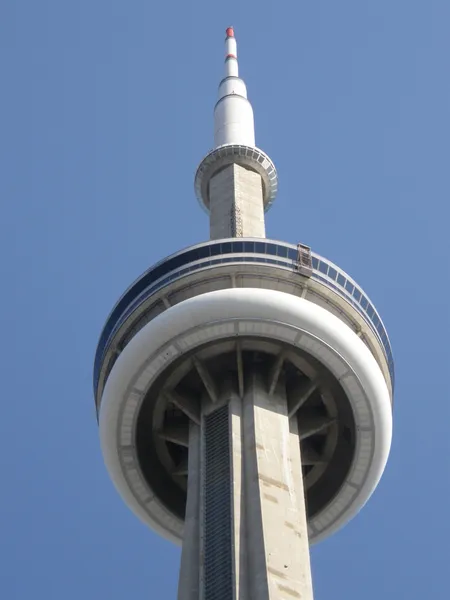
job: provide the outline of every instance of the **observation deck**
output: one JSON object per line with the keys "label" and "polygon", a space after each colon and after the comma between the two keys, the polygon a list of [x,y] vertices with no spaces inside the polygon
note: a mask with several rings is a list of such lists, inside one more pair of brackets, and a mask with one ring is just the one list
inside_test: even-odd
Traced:
{"label": "observation deck", "polygon": [[177,252],[154,265],[132,284],[113,309],[100,336],[95,359],[94,384],[97,412],[107,396],[107,412],[102,409],[105,459],[111,475],[126,502],[145,523],[177,543],[182,539],[188,480],[189,422],[198,423],[213,407],[216,411],[223,394],[235,393],[243,396],[248,375],[256,370],[263,376],[270,394],[283,380],[290,414],[298,423],[310,542],[321,540],[356,514],[378,483],[389,451],[392,402],[394,379],[394,362],[386,329],[375,307],[361,287],[340,268],[302,244],[294,245],[268,239],[230,238],[201,243]]}
{"label": "observation deck", "polygon": [[[279,241],[249,238],[230,238],[197,244],[175,253],[157,263],[146,271],[129,287],[116,304],[107,319],[98,343],[94,366],[94,389],[98,408],[105,381],[121,349],[137,331],[153,318],[172,305],[194,295],[228,287],[251,287],[283,290],[310,300],[320,305],[324,305],[361,335],[362,339],[377,356],[377,360],[384,374],[392,395],[395,375],[393,355],[387,332],[382,320],[368,296],[356,282],[333,262],[311,251],[311,273],[306,273],[299,268],[298,257],[298,246]],[[376,341],[383,351],[376,349]]]}

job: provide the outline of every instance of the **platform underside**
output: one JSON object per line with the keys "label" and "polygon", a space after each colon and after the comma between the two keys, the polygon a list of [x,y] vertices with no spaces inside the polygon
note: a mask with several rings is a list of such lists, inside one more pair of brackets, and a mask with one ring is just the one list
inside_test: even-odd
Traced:
{"label": "platform underside", "polygon": [[245,338],[203,346],[174,364],[150,390],[143,402],[136,428],[136,446],[142,472],[155,492],[166,505],[184,519],[188,473],[189,435],[190,423],[201,424],[201,415],[216,410],[223,402],[223,394],[231,393],[242,399],[251,383],[251,375],[256,367],[261,374],[267,394],[273,397],[277,385],[282,385],[288,402],[288,418],[298,429],[302,459],[301,466],[307,498],[308,515],[312,516],[321,510],[338,491],[351,466],[356,438],[354,421],[348,399],[335,377],[315,359],[303,352],[269,340]]}

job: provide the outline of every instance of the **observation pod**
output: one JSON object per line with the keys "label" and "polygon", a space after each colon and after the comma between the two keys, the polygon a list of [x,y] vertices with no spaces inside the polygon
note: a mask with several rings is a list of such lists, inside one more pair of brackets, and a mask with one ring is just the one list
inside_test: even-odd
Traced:
{"label": "observation pod", "polygon": [[179,598],[230,598],[238,590],[253,600],[271,597],[272,588],[311,597],[308,545],[324,539],[349,521],[367,501],[378,484],[387,461],[391,443],[394,366],[389,339],[382,320],[364,290],[340,268],[302,244],[294,245],[265,238],[264,212],[276,197],[277,171],[267,155],[255,147],[253,115],[244,83],[239,77],[234,31],[229,27],[226,42],[226,74],[219,87],[220,109],[215,109],[215,149],[201,162],[194,185],[200,202],[210,215],[210,241],[184,249],[157,263],[133,283],[114,307],[101,334],[95,359],[94,386],[103,454],[110,476],[125,502],[144,523],[175,543],[183,542]]}

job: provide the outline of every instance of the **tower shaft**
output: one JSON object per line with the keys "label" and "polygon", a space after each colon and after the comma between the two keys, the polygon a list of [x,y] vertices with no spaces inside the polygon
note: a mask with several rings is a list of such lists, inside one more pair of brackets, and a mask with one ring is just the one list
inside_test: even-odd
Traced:
{"label": "tower shaft", "polygon": [[232,600],[280,600],[288,597],[313,600],[308,538],[297,420],[289,418],[285,384],[281,379],[271,394],[261,367],[253,363],[242,372],[245,392],[240,394],[234,381],[225,379],[218,400],[203,402],[201,425],[190,425],[188,493],[185,532],[183,543],[178,600]]}
{"label": "tower shaft", "polygon": [[[274,600],[289,597],[312,600],[308,535],[297,419],[289,419],[286,386],[278,374],[269,390],[261,365],[247,363],[245,371],[243,363],[238,367],[239,377],[216,382],[215,388],[221,390],[202,403],[200,424],[190,425],[188,487],[178,600]],[[244,82],[239,76],[236,42],[233,29],[228,27],[225,45],[225,76],[219,86],[218,100],[214,112],[214,142],[218,153],[215,165],[204,178],[204,189],[210,216],[210,239],[265,237],[265,186],[260,166],[266,169],[269,161],[256,150],[253,112]]]}
{"label": "tower shaft", "polygon": [[234,163],[229,165],[211,177],[209,193],[210,197],[210,239],[217,239],[235,237],[250,237],[265,238],[265,228],[262,181],[260,175],[243,166]]}

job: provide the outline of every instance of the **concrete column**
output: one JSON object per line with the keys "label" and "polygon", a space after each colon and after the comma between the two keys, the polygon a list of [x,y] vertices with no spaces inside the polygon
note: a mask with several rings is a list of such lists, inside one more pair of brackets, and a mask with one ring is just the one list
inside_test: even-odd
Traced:
{"label": "concrete column", "polygon": [[288,597],[309,600],[313,599],[305,504],[298,433],[294,421],[290,422],[287,411],[287,401],[283,382],[279,383],[273,395],[268,394],[266,379],[256,370],[248,376],[244,401],[244,439],[245,485],[248,547],[252,549],[249,555],[249,597],[253,600],[284,600]]}
{"label": "concrete column", "polygon": [[236,384],[225,378],[220,385],[222,389],[217,403],[204,405],[201,426],[190,424],[188,493],[178,600],[212,600],[219,591],[229,600],[313,600],[306,515],[299,440],[296,419],[290,420],[284,383],[281,377],[272,395],[268,389],[266,378],[258,366],[254,366],[245,376],[245,398],[239,396]]}
{"label": "concrete column", "polygon": [[236,600],[245,600],[250,599],[248,592],[248,557],[250,550],[247,541],[246,506],[245,497],[245,473],[243,457],[242,418],[242,401],[236,390],[230,396],[230,417],[232,453],[232,470],[231,474],[232,484],[233,519],[232,526],[233,560],[234,589]]}
{"label": "concrete column", "polygon": [[216,239],[234,237],[250,237],[265,238],[265,230],[262,181],[260,175],[237,164],[231,164],[212,177],[209,186],[210,208],[210,239]]}

